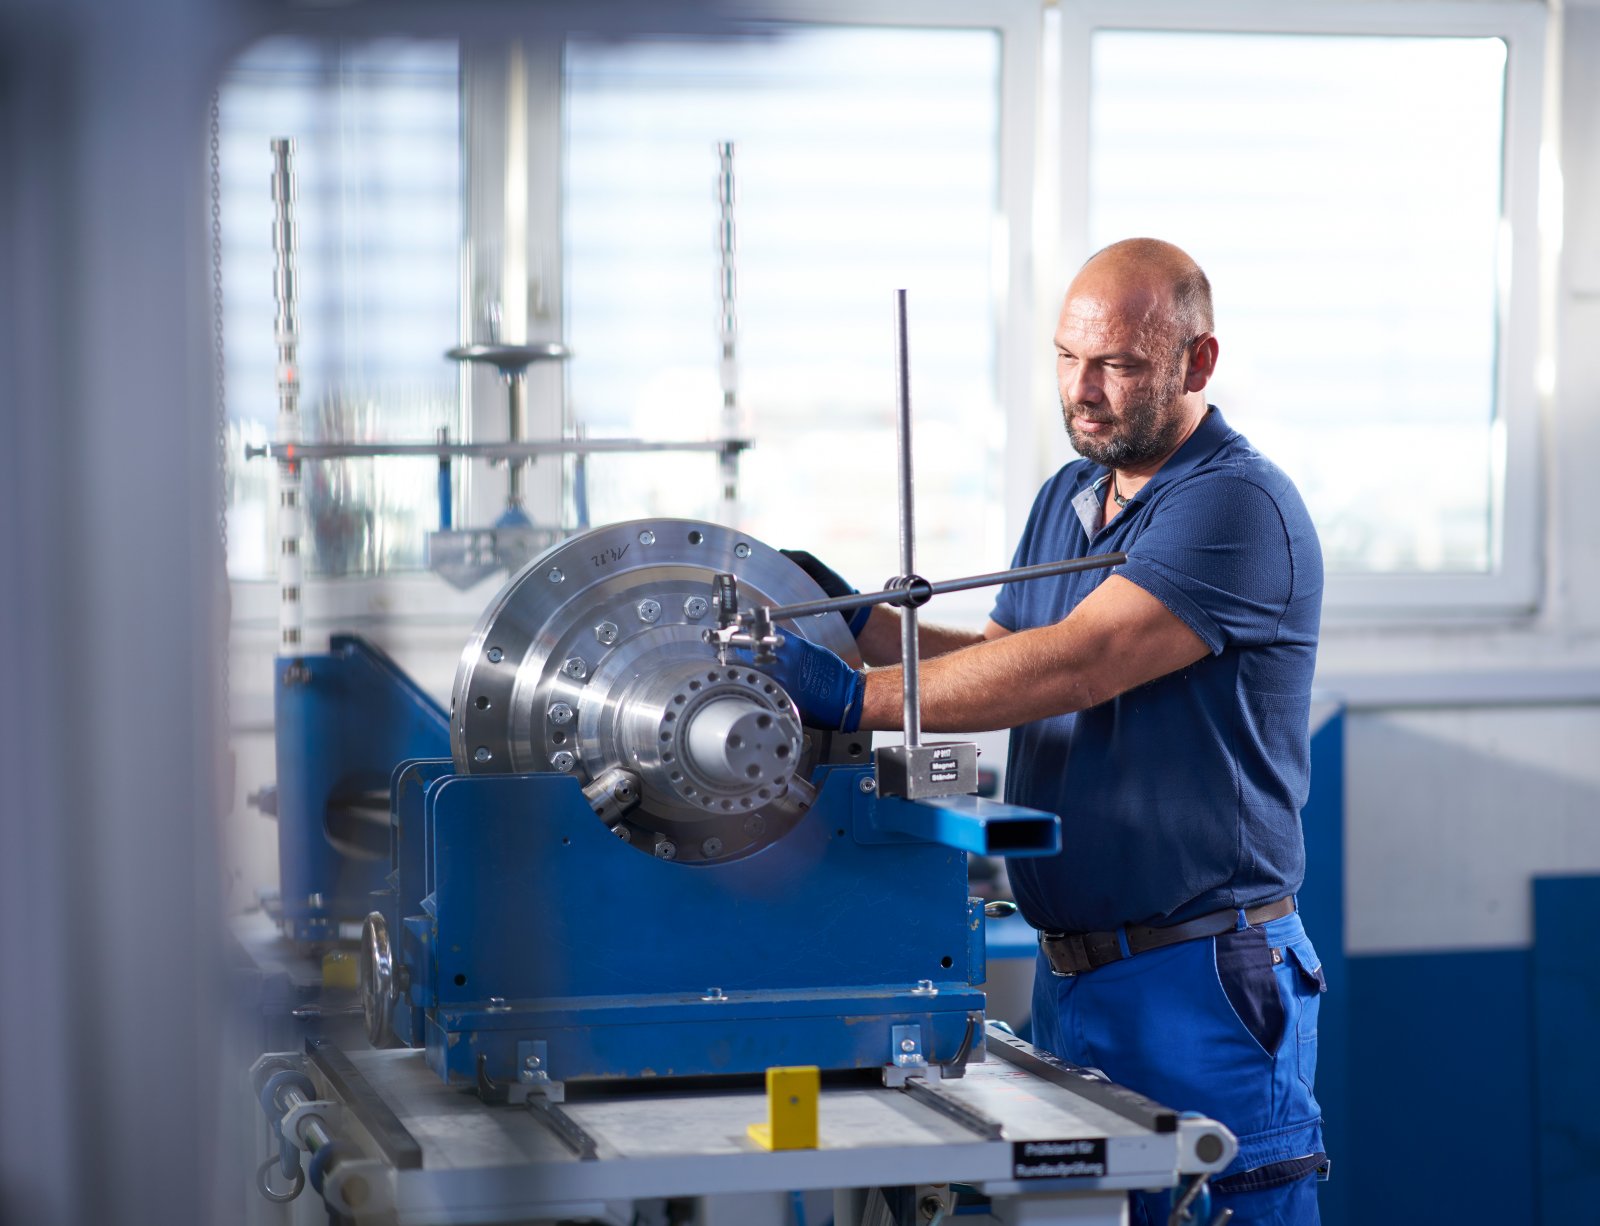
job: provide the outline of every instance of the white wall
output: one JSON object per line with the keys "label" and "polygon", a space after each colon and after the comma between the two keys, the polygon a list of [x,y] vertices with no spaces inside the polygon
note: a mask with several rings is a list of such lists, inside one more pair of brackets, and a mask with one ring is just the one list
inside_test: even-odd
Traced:
{"label": "white wall", "polygon": [[1600,453],[1600,80],[1600,7],[1568,8],[1561,48],[1558,123],[1549,138],[1559,142],[1565,222],[1553,294],[1557,355],[1555,386],[1543,419],[1544,601],[1536,616],[1500,624],[1382,630],[1332,626],[1324,635],[1319,681],[1330,690],[1344,691],[1358,707],[1349,723],[1347,766],[1347,937],[1352,953],[1524,946],[1531,940],[1531,875],[1600,872],[1600,642],[1600,502],[1594,490],[1594,457]]}

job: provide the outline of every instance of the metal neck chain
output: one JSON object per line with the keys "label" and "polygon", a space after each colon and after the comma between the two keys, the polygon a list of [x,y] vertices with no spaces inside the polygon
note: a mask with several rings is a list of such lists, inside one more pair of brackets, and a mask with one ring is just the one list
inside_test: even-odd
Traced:
{"label": "metal neck chain", "polygon": [[1112,470],[1111,477],[1111,494],[1114,501],[1119,508],[1126,507],[1132,496],[1123,496],[1118,487],[1116,472]]}

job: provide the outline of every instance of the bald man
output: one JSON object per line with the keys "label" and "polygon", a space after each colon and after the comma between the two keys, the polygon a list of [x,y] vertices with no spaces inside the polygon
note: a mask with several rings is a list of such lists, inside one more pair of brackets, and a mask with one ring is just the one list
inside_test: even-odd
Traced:
{"label": "bald man", "polygon": [[[1213,1182],[1214,1210],[1233,1208],[1235,1224],[1316,1222],[1315,1173],[1325,1161],[1319,1108],[1312,1093],[1321,966],[1294,906],[1305,863],[1299,816],[1309,781],[1309,703],[1323,590],[1320,547],[1304,505],[1289,479],[1228,425],[1204,395],[1218,359],[1209,282],[1194,260],[1172,244],[1143,238],[1116,243],[1090,258],[1068,288],[1055,336],[1062,417],[1079,459],[1063,467],[1039,491],[1013,562],[1017,566],[1114,551],[1128,554],[1123,566],[1005,586],[982,633],[920,626],[922,725],[931,732],[1011,728],[1007,800],[1062,815],[1063,853],[1010,862],[1010,879],[1023,915],[1040,933],[1032,1018],[1034,1042],[1168,1105],[1224,1121],[1240,1140],[1239,1158]],[[879,606],[858,630],[867,673],[792,638],[775,671],[813,726],[897,729],[902,715],[898,614]],[[1164,1199],[1135,1196],[1134,1222],[1166,1223]],[[844,584],[817,564],[824,586]]]}

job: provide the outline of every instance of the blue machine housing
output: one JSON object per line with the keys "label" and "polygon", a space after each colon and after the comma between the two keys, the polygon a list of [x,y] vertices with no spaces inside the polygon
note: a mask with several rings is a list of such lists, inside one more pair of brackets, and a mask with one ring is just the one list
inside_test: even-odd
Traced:
{"label": "blue machine housing", "polygon": [[967,797],[915,802],[877,796],[870,766],[822,766],[815,775],[818,799],[793,830],[771,845],[742,859],[706,865],[663,860],[621,842],[593,813],[576,779],[560,774],[457,776],[448,760],[402,762],[393,779],[393,891],[385,907],[404,996],[390,1020],[397,1038],[426,1046],[429,1065],[448,1083],[528,1083],[530,1067],[553,1080],[759,1073],[772,1065],[809,1064],[832,1070],[889,1066],[910,1034],[927,1064],[959,1067],[982,1048],[985,968],[982,903],[968,898],[965,846],[994,842],[1046,855],[1060,848],[1055,816]]}
{"label": "blue machine housing", "polygon": [[[279,920],[287,937],[302,944],[337,940],[341,923],[359,923],[375,906],[374,894],[385,889],[390,866],[382,822],[383,796],[397,761],[449,753],[448,714],[382,651],[355,635],[333,635],[328,653],[275,660],[276,792],[280,874]],[[354,814],[370,808],[373,796],[378,798],[378,823],[366,822]]]}

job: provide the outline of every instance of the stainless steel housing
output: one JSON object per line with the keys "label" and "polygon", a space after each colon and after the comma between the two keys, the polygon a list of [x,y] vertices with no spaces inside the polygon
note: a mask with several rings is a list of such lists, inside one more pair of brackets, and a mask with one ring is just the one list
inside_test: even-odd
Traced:
{"label": "stainless steel housing", "polygon": [[[790,697],[761,672],[732,660],[722,665],[701,633],[711,625],[715,574],[733,573],[742,605],[798,603],[821,594],[814,582],[782,554],[743,533],[709,522],[655,519],[602,527],[549,549],[513,577],[485,611],[463,652],[452,693],[452,752],[457,771],[473,774],[555,771],[577,777],[598,816],[623,840],[646,854],[687,863],[717,862],[752,853],[782,837],[812,802],[808,776],[826,736],[805,733]],[[818,642],[859,667],[860,655],[841,615],[827,612],[780,624],[780,632]]]}

